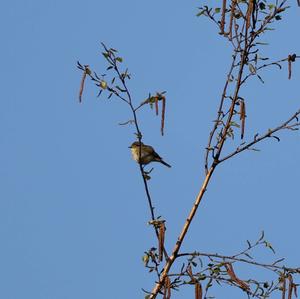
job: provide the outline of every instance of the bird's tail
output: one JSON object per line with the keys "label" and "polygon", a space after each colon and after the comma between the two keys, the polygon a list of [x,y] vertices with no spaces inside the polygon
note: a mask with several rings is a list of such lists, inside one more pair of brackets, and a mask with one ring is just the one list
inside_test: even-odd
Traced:
{"label": "bird's tail", "polygon": [[162,160],[157,161],[159,162],[170,168],[171,168],[171,165],[170,165],[161,159]]}

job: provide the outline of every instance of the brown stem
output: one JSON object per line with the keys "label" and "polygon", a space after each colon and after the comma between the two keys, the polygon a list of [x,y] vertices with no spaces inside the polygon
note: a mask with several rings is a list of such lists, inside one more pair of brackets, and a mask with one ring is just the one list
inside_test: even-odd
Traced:
{"label": "brown stem", "polygon": [[149,299],[154,299],[157,295],[163,286],[165,278],[166,276],[167,278],[168,273],[176,258],[181,247],[183,241],[192,221],[195,215],[201,201],[206,190],[208,184],[217,165],[215,163],[209,170],[206,176],[198,195],[197,196],[194,204],[185,223],[176,243],[171,255],[168,260],[161,274],[160,279],[156,284],[152,291],[150,296]]}
{"label": "brown stem", "polygon": [[230,17],[229,28],[228,32],[230,40],[232,40],[232,31],[234,16],[235,8],[236,4],[236,0],[232,0],[231,7]]}
{"label": "brown stem", "polygon": [[205,157],[205,172],[207,175],[208,171],[208,164],[209,154],[211,150],[211,148],[212,140],[218,127],[219,123],[220,120],[223,114],[223,106],[227,91],[228,86],[229,84],[230,78],[232,75],[233,70],[235,65],[236,57],[236,52],[233,56],[231,66],[227,76],[227,79],[224,86],[221,98],[220,103],[218,110],[217,120],[215,122],[212,130],[209,135],[209,138],[208,143],[206,148]]}
{"label": "brown stem", "polygon": [[165,117],[166,105],[166,97],[163,96],[161,97],[162,101],[162,108],[161,123],[161,134],[163,137],[164,133]]}
{"label": "brown stem", "polygon": [[221,31],[220,34],[224,34],[225,30],[225,25],[226,9],[226,0],[223,0],[222,9],[222,13],[220,27]]}

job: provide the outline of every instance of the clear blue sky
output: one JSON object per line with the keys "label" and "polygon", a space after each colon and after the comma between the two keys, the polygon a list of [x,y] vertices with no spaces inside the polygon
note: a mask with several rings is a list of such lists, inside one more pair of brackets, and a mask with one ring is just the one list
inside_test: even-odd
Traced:
{"label": "clear blue sky", "polygon": [[[2,3],[0,23],[2,41],[1,45],[0,174],[0,299],[49,299],[144,298],[140,288],[152,288],[153,277],[144,269],[141,259],[143,252],[155,244],[152,229],[146,224],[150,217],[137,165],[131,160],[128,145],[135,139],[131,127],[119,127],[118,123],[130,119],[130,114],[126,106],[119,102],[96,98],[97,91],[91,83],[87,83],[83,103],[79,104],[77,99],[81,74],[76,68],[77,59],[102,73],[105,65],[101,56],[100,41],[119,50],[133,77],[130,86],[135,101],[139,103],[151,92],[167,90],[166,136],[162,138],[159,134],[159,122],[154,115],[144,117],[143,129],[146,142],[151,143],[172,166],[171,170],[157,164],[150,185],[157,212],[167,220],[167,246],[172,246],[203,179],[203,154],[230,58],[229,45],[217,34],[214,25],[205,19],[194,17],[202,1],[95,1],[29,1],[11,0]],[[280,256],[288,257],[286,265],[299,266],[299,175],[300,153],[299,132],[285,132],[280,134],[281,142],[269,140],[259,145],[261,152],[247,152],[224,164],[217,170],[184,246],[186,250],[198,250],[231,254],[243,248],[246,239],[255,239],[263,229]],[[243,94],[249,101],[247,127],[252,126],[250,139],[254,132],[261,132],[278,124],[300,107],[299,88],[300,66],[298,61],[294,66],[292,80],[288,81],[286,67],[280,72],[275,69],[264,72],[265,85],[254,79]],[[265,40],[272,44],[264,49],[266,56],[280,59],[291,53],[300,53],[299,26],[300,10],[292,0],[292,7],[277,26],[278,30],[269,33]],[[173,298],[181,298],[190,293],[184,291]]]}

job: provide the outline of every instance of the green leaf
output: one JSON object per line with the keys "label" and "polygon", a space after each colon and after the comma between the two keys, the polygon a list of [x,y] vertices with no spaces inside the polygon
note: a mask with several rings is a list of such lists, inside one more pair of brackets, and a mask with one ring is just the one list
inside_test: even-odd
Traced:
{"label": "green leaf", "polygon": [[259,8],[260,10],[264,10],[266,7],[265,3],[261,2],[259,4]]}
{"label": "green leaf", "polygon": [[248,249],[252,247],[252,246],[249,240],[247,240],[248,248]]}
{"label": "green leaf", "polygon": [[217,7],[216,9],[215,7],[215,13],[220,13],[221,9],[222,8]]}
{"label": "green leaf", "polygon": [[261,235],[258,241],[262,241],[264,238],[264,230],[263,232],[262,230]]}
{"label": "green leaf", "polygon": [[116,86],[117,89],[122,92],[126,92],[126,90],[121,88],[122,87]]}
{"label": "green leaf", "polygon": [[269,283],[268,282],[264,282],[263,287],[265,288],[269,288]]}
{"label": "green leaf", "polygon": [[232,122],[231,120],[230,125],[235,127],[240,128],[240,125],[233,121]]}
{"label": "green leaf", "polygon": [[250,254],[246,253],[243,254],[249,258],[249,259],[253,259],[253,258]]}
{"label": "green leaf", "polygon": [[266,247],[270,249],[270,251],[271,249],[274,254],[275,254],[275,251],[272,246],[271,243],[270,243],[266,241],[264,243]]}
{"label": "green leaf", "polygon": [[102,89],[106,89],[107,87],[107,82],[103,80],[100,82],[100,86]]}
{"label": "green leaf", "polygon": [[87,75],[91,75],[91,70],[87,67],[85,67],[85,71]]}
{"label": "green leaf", "polygon": [[149,256],[150,255],[146,254],[142,257],[142,260],[145,266],[148,264],[149,260]]}
{"label": "green leaf", "polygon": [[199,280],[205,280],[206,279],[206,275],[204,274],[200,274],[198,277]]}
{"label": "green leaf", "polygon": [[260,149],[254,148],[248,148],[248,150],[250,150],[258,152],[260,151]]}
{"label": "green leaf", "polygon": [[269,43],[263,42],[257,42],[256,45],[269,45]]}
{"label": "green leaf", "polygon": [[199,11],[196,15],[198,17],[204,14],[205,13],[205,9],[204,11],[203,9]]}
{"label": "green leaf", "polygon": [[268,4],[269,11],[270,10],[271,10],[276,7],[275,6],[274,4]]}
{"label": "green leaf", "polygon": [[123,62],[123,59],[120,57],[116,57],[116,60],[121,63]]}
{"label": "green leaf", "polygon": [[251,73],[252,74],[256,74],[256,68],[250,63],[248,63],[249,70]]}

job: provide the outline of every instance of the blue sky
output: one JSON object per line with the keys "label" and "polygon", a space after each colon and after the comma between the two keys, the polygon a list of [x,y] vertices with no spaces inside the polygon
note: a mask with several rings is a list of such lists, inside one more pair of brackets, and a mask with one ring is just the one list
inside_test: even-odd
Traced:
{"label": "blue sky", "polygon": [[[97,91],[91,83],[87,81],[82,104],[78,104],[78,93],[81,74],[76,68],[77,59],[102,74],[105,66],[101,53],[100,41],[118,49],[132,75],[130,87],[135,102],[139,103],[151,92],[167,90],[167,106],[165,137],[159,136],[159,122],[152,112],[141,114],[145,142],[152,144],[168,163],[172,164],[172,170],[156,164],[150,186],[157,212],[167,220],[167,247],[172,247],[202,182],[204,150],[230,60],[230,46],[217,34],[215,26],[203,18],[196,18],[197,7],[204,3],[200,1],[87,1],[15,1],[3,2],[0,21],[2,41],[0,130],[1,130],[0,187],[0,298],[11,299],[143,298],[141,288],[151,288],[153,279],[143,266],[141,259],[143,252],[155,244],[153,233],[147,222],[150,217],[137,165],[132,161],[128,146],[135,139],[131,126],[121,127],[117,123],[130,119],[130,112],[122,102],[96,97]],[[268,140],[259,145],[260,152],[246,152],[220,166],[216,172],[184,246],[185,250],[198,250],[231,254],[243,248],[247,239],[255,239],[264,229],[267,238],[275,248],[279,257],[287,257],[286,265],[299,266],[299,188],[299,132],[284,132],[279,135],[282,141]],[[246,137],[251,139],[254,132],[263,132],[284,120],[300,107],[299,95],[300,65],[295,62],[292,80],[287,80],[287,67],[280,72],[273,68],[263,72],[264,85],[254,78],[244,91],[244,96],[249,99],[247,126],[251,128]],[[291,0],[292,7],[265,40],[271,44],[263,49],[266,56],[281,59],[292,53],[300,54],[300,42],[298,36],[300,8]],[[190,292],[184,290],[173,298],[182,298]]]}

